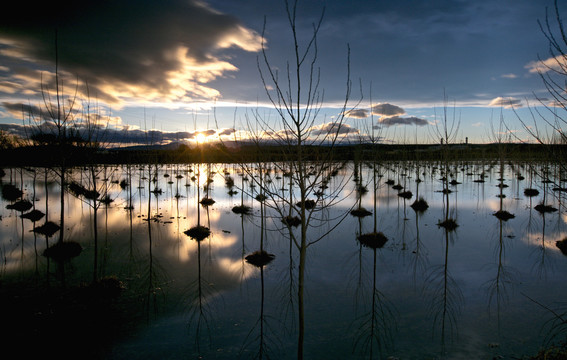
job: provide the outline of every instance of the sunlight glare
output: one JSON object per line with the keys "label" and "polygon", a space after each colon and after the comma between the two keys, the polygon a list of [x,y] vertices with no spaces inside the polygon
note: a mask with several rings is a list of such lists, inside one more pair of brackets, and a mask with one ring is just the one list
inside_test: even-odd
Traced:
{"label": "sunlight glare", "polygon": [[202,143],[206,142],[206,135],[202,133],[198,133],[195,135],[195,139],[198,144],[204,144]]}

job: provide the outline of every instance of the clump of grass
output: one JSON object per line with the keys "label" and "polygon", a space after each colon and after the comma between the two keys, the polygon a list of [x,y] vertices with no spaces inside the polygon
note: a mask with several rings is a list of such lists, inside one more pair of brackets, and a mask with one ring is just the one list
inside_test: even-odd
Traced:
{"label": "clump of grass", "polygon": [[7,184],[2,187],[2,197],[6,200],[10,201],[14,201],[21,197],[23,194],[22,190],[19,189],[15,186],[11,184]]}
{"label": "clump of grass", "polygon": [[421,196],[418,200],[414,201],[411,206],[414,211],[419,212],[423,212],[427,210],[429,206],[426,200],[422,197]]}
{"label": "clump of grass", "polygon": [[567,256],[567,237],[564,238],[564,239],[557,241],[556,242],[557,249],[558,247],[562,253]]}
{"label": "clump of grass", "polygon": [[536,189],[530,188],[526,188],[524,191],[524,195],[529,197],[533,197],[539,195],[539,191]]}
{"label": "clump of grass", "polygon": [[353,216],[358,217],[363,217],[368,216],[372,214],[371,212],[362,207],[360,207],[356,209],[354,209],[349,213]]}
{"label": "clump of grass", "polygon": [[211,198],[207,197],[203,197],[205,198],[201,199],[200,204],[204,206],[209,206],[214,204],[215,202],[216,201]]}
{"label": "clump of grass", "polygon": [[448,231],[454,231],[459,226],[455,220],[451,218],[447,218],[446,220],[442,221],[440,221],[437,225],[444,228]]}
{"label": "clump of grass", "polygon": [[250,214],[252,208],[246,205],[237,205],[232,208],[232,212],[236,214],[241,214],[245,215]]}
{"label": "clump of grass", "polygon": [[51,258],[57,261],[65,261],[77,256],[82,252],[82,248],[80,244],[76,242],[72,241],[66,241],[62,242],[59,242],[45,249],[43,253],[43,256]]}
{"label": "clump of grass", "polygon": [[559,345],[553,345],[547,348],[541,350],[534,356],[527,358],[533,360],[562,360],[567,359],[567,342]]}
{"label": "clump of grass", "polygon": [[[313,209],[315,206],[316,202],[314,200],[308,199],[309,200],[305,200],[304,203],[305,209]],[[298,202],[296,205],[296,206],[301,207],[302,203],[303,202]]]}
{"label": "clump of grass", "polygon": [[34,222],[39,221],[45,214],[39,210],[35,209],[27,213],[21,215],[22,218],[25,218],[30,220]]}
{"label": "clump of grass", "polygon": [[228,195],[230,196],[234,196],[234,195],[238,194],[238,191],[236,191],[232,189],[228,191]]}
{"label": "clump of grass", "polygon": [[399,193],[398,192],[398,196],[403,198],[406,199],[411,199],[413,195],[414,194],[410,191],[404,191]]}
{"label": "clump of grass", "polygon": [[21,212],[27,211],[28,210],[33,206],[31,202],[27,200],[19,200],[12,204],[7,205],[6,208],[8,209],[12,209]]}
{"label": "clump of grass", "polygon": [[371,232],[373,233],[368,233],[359,235],[357,239],[364,246],[369,248],[374,249],[382,248],[388,240],[386,236],[381,232]]}
{"label": "clump of grass", "polygon": [[258,250],[247,256],[245,258],[247,262],[257,267],[262,267],[266,265],[272,261],[275,257],[275,255],[267,253],[265,250]]}
{"label": "clump of grass", "polygon": [[516,216],[512,214],[507,211],[503,210],[499,210],[492,215],[496,216],[499,219],[505,221],[506,221],[515,217]]}
{"label": "clump of grass", "polygon": [[542,202],[534,207],[534,209],[541,213],[553,212],[557,211],[557,208],[555,208],[552,206],[543,204]]}
{"label": "clump of grass", "polygon": [[197,241],[201,241],[208,237],[211,233],[210,229],[204,226],[199,225],[189,229],[184,232],[187,235],[193,239]]}
{"label": "clump of grass", "polygon": [[299,217],[295,216],[289,216],[289,215],[283,218],[282,217],[282,222],[286,225],[290,227],[296,227],[300,225],[301,224],[301,220]]}
{"label": "clump of grass", "polygon": [[46,223],[40,226],[34,227],[33,232],[50,237],[54,235],[60,228],[60,226],[50,221],[47,221]]}

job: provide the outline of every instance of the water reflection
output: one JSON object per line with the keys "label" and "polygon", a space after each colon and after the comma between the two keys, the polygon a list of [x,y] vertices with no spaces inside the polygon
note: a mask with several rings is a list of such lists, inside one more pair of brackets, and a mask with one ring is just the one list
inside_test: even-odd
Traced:
{"label": "water reflection", "polygon": [[[539,304],[550,308],[567,294],[562,285],[567,269],[567,258],[557,244],[566,238],[564,194],[541,180],[560,176],[549,163],[543,172],[526,169],[525,180],[518,179],[521,166],[501,163],[359,163],[337,165],[321,171],[330,175],[309,196],[317,202],[308,236],[310,251],[303,254],[294,220],[297,215],[298,189],[286,164],[260,163],[242,167],[228,164],[144,164],[66,169],[64,192],[61,197],[61,172],[45,168],[7,169],[2,179],[0,273],[5,329],[32,328],[42,333],[48,324],[63,329],[60,334],[87,331],[93,316],[76,316],[78,308],[87,309],[104,321],[113,324],[113,330],[99,350],[102,358],[122,358],[130,353],[164,354],[226,358],[296,358],[298,341],[303,341],[305,357],[420,358],[420,354],[449,357],[468,352],[469,358],[530,353],[546,339],[528,331],[550,319]],[[67,249],[66,257],[43,255],[61,240],[79,245],[81,249]],[[538,204],[552,206],[556,211],[537,211]],[[524,195],[526,188],[538,188],[539,195]],[[472,333],[476,342],[465,351],[463,344],[470,344]],[[26,306],[16,306],[16,299],[25,299]],[[488,344],[500,343],[498,350],[489,349]],[[53,295],[43,300],[39,295],[49,292]],[[413,196],[399,196],[409,190]],[[299,298],[300,280],[304,291]],[[490,332],[497,327],[498,338]]]}

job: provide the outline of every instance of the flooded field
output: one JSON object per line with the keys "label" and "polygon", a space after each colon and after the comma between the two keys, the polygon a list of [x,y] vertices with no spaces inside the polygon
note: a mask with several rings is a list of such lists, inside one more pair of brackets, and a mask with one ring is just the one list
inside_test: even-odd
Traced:
{"label": "flooded field", "polygon": [[[458,162],[450,164],[399,162],[378,164],[346,162],[330,171],[301,207],[297,187],[290,183],[283,164],[197,164],[104,166],[67,169],[63,195],[60,172],[44,168],[4,169],[0,216],[0,288],[2,292],[2,334],[24,354],[54,348],[58,354],[110,359],[245,358],[294,359],[300,351],[308,359],[352,358],[457,359],[519,358],[536,353],[541,347],[565,338],[566,326],[557,318],[565,312],[567,266],[565,190],[565,175],[551,164]],[[295,212],[305,208],[310,217],[304,245],[300,241],[301,224],[291,224],[293,217],[285,203],[295,204]],[[62,242],[68,244],[65,252],[48,251]]]}

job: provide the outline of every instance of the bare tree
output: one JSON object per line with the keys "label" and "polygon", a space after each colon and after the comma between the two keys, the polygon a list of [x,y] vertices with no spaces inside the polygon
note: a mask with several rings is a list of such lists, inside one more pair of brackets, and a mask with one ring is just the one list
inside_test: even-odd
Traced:
{"label": "bare tree", "polygon": [[[284,175],[288,188],[284,193],[279,182],[266,181],[266,163],[260,169],[260,176],[251,176],[263,198],[262,207],[274,217],[279,217],[295,249],[299,252],[297,280],[298,328],[297,358],[303,359],[305,331],[305,318],[304,295],[307,248],[325,238],[347,215],[350,209],[336,216],[329,216],[329,208],[340,200],[339,195],[347,180],[332,190],[322,191],[332,176],[337,174],[342,164],[333,160],[333,149],[339,142],[346,128],[344,122],[347,107],[350,98],[351,86],[349,65],[350,51],[347,47],[347,67],[344,102],[335,119],[329,123],[319,123],[323,100],[323,92],[320,87],[321,73],[317,64],[319,56],[317,42],[324,15],[324,9],[312,27],[311,32],[304,42],[300,34],[298,20],[298,0],[285,1],[285,12],[291,33],[292,46],[291,57],[287,62],[282,77],[269,56],[266,45],[262,42],[262,51],[257,64],[263,86],[276,114],[275,118],[266,116],[258,111],[253,112],[252,121],[247,121],[247,130],[256,135],[252,137],[258,146],[266,146],[276,153],[280,161],[272,163],[274,170]],[[310,232],[309,228],[326,226],[324,231]],[[256,170],[245,166],[244,171],[251,173]],[[266,21],[264,23],[262,40],[266,33]]]}

